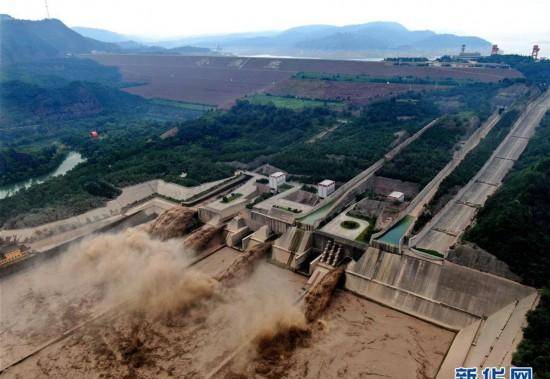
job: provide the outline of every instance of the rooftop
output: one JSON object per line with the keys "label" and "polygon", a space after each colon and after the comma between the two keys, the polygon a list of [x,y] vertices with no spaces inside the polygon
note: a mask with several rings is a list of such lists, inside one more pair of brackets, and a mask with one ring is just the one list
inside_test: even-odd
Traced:
{"label": "rooftop", "polygon": [[270,175],[270,177],[280,177],[285,175],[284,173],[279,171],[280,172],[276,172]]}
{"label": "rooftop", "polygon": [[404,196],[404,193],[398,191],[394,191],[392,192],[387,196],[397,198]]}
{"label": "rooftop", "polygon": [[322,181],[318,184],[321,186],[329,186],[334,184],[336,183],[332,180],[326,179]]}

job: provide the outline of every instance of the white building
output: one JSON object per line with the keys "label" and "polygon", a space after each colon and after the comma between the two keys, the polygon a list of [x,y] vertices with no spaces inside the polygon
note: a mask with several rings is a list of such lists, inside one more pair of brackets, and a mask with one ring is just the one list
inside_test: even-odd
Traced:
{"label": "white building", "polygon": [[269,176],[269,187],[274,190],[276,191],[278,188],[280,186],[286,182],[286,175],[282,172],[275,172]]}
{"label": "white building", "polygon": [[394,191],[388,195],[388,200],[391,201],[404,202],[405,198],[404,193],[398,191]]}
{"label": "white building", "polygon": [[335,191],[335,181],[326,179],[319,183],[318,184],[318,196],[321,198],[325,198],[327,197]]}

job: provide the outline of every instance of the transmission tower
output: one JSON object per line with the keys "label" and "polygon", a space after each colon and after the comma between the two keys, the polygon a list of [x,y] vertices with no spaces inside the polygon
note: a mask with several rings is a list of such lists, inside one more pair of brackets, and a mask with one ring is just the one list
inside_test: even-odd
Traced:
{"label": "transmission tower", "polygon": [[534,45],[532,51],[531,55],[534,60],[537,60],[540,49],[539,45]]}
{"label": "transmission tower", "polygon": [[47,19],[51,18],[50,17],[49,9],[48,5],[48,1],[46,0],[44,0],[45,4],[45,7]]}

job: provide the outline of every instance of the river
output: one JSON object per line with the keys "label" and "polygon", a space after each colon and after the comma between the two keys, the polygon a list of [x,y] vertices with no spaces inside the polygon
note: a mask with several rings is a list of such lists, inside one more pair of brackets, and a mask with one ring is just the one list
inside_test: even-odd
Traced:
{"label": "river", "polygon": [[63,161],[54,171],[49,174],[19,182],[8,186],[0,187],[0,200],[14,195],[17,192],[22,189],[26,189],[38,184],[44,183],[46,181],[51,178],[63,175],[72,169],[80,163],[86,160],[80,153],[76,152],[70,152]]}

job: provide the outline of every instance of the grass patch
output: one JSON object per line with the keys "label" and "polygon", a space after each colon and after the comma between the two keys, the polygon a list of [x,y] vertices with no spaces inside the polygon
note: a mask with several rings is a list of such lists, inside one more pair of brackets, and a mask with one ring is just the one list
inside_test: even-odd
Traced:
{"label": "grass patch", "polygon": [[275,107],[296,110],[313,107],[328,107],[333,109],[340,108],[341,104],[340,102],[316,100],[292,97],[275,96],[266,94],[258,94],[248,97],[247,99],[251,104],[264,105],[273,104]]}
{"label": "grass patch", "polygon": [[350,220],[346,220],[342,222],[341,221],[340,226],[345,229],[351,230],[359,228],[360,224],[358,222]]}
{"label": "grass patch", "polygon": [[224,203],[229,203],[242,196],[242,194],[240,193],[232,193],[228,196],[223,196],[221,202]]}
{"label": "grass patch", "polygon": [[288,207],[277,205],[273,205],[273,207],[279,209],[290,212],[296,214],[301,213],[302,211],[302,210],[295,208]]}
{"label": "grass patch", "polygon": [[317,194],[318,191],[316,187],[311,185],[303,185],[301,189],[304,191],[309,192],[315,194]]}
{"label": "grass patch", "polygon": [[206,112],[215,109],[216,107],[212,105],[192,103],[166,99],[155,98],[150,101],[155,104],[160,105],[164,105],[178,108],[182,109],[198,111]]}
{"label": "grass patch", "polygon": [[436,251],[431,249],[427,249],[415,247],[414,249],[427,254],[440,258],[444,258],[444,255]]}
{"label": "grass patch", "polygon": [[372,235],[380,230],[376,229],[375,228],[376,220],[377,219],[373,218],[369,220],[369,224],[367,228],[359,234],[359,235],[356,239],[356,241],[367,243],[369,243]]}
{"label": "grass patch", "polygon": [[334,81],[345,82],[368,83],[379,83],[402,84],[438,85],[451,86],[455,86],[472,82],[472,80],[459,80],[450,78],[440,79],[436,80],[428,77],[424,78],[413,76],[374,77],[363,74],[353,75],[355,74],[336,74],[317,72],[299,72],[292,77],[296,79]]}
{"label": "grass patch", "polygon": [[277,189],[279,193],[285,192],[286,191],[292,188],[293,188],[293,186],[287,183],[283,183],[285,184],[279,185]]}
{"label": "grass patch", "polygon": [[265,192],[267,193],[264,193],[255,198],[252,202],[246,205],[247,210],[248,209],[251,209],[257,204],[263,201],[268,199],[274,195],[270,192]]}

